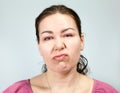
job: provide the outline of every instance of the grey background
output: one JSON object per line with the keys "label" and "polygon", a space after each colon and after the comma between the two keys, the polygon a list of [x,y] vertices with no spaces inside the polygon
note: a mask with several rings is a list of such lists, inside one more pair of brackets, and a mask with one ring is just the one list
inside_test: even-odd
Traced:
{"label": "grey background", "polygon": [[85,48],[83,53],[87,58],[89,61],[89,67],[90,69],[89,76],[93,78],[101,80],[110,84],[120,91],[120,78],[119,80],[120,75],[119,70],[120,72],[120,36],[119,38],[120,32],[120,0],[58,0],[5,0],[0,0],[0,93],[7,87],[17,81],[33,77],[41,73],[41,67],[43,63],[43,61],[38,51],[38,49],[36,41],[34,23],[35,18],[42,10],[50,5],[55,4],[64,4],[72,8],[80,15],[82,23],[82,29],[85,35]]}

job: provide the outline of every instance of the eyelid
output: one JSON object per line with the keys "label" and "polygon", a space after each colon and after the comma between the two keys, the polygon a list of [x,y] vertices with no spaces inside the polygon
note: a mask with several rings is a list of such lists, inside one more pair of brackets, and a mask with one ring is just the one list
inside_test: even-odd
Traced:
{"label": "eyelid", "polygon": [[66,36],[69,37],[73,36],[73,34],[69,33],[68,33],[63,35],[66,37]]}
{"label": "eyelid", "polygon": [[62,35],[64,36],[74,36],[76,34],[72,32],[67,32]]}
{"label": "eyelid", "polygon": [[43,41],[48,41],[54,38],[51,36],[47,36],[43,38]]}

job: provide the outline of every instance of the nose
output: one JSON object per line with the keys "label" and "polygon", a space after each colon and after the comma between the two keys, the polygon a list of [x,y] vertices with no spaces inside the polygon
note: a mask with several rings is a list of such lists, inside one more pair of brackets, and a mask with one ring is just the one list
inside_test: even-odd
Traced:
{"label": "nose", "polygon": [[66,47],[65,41],[61,38],[57,38],[55,42],[55,44],[54,49],[59,51],[65,49]]}

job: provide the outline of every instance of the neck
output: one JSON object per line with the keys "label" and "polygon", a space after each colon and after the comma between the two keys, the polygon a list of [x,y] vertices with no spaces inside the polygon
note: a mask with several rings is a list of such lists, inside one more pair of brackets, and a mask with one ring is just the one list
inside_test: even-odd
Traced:
{"label": "neck", "polygon": [[59,73],[48,71],[44,74],[46,74],[46,77],[49,87],[54,88],[60,88],[71,87],[76,84],[76,83],[78,79],[80,74],[75,70],[73,70],[69,72],[62,74],[64,73],[60,74],[62,73]]}

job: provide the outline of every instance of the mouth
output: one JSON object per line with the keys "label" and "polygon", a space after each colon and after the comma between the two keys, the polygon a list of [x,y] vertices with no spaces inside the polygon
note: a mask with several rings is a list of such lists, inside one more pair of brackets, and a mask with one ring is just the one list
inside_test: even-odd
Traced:
{"label": "mouth", "polygon": [[57,61],[62,61],[69,55],[65,54],[60,54],[53,57],[53,59]]}

